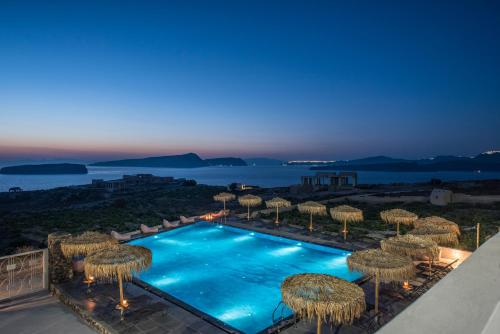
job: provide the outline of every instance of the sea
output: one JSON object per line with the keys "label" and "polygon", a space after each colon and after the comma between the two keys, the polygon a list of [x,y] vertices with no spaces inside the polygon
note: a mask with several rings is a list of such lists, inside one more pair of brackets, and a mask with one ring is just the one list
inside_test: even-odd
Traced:
{"label": "sea", "polygon": [[[8,175],[0,174],[0,192],[6,192],[12,187],[20,187],[24,190],[44,190],[59,187],[90,184],[93,179],[102,179],[107,180],[118,179],[125,175],[129,175],[141,173],[147,173],[159,176],[171,176],[178,178],[194,179],[200,184],[226,186],[233,182],[264,187],[273,187],[288,186],[300,183],[300,177],[304,175],[314,175],[315,171],[309,170],[309,166],[249,166],[227,167],[207,167],[186,169],[170,168],[122,167],[100,167],[88,166],[88,174],[76,175]],[[477,180],[490,179],[500,179],[500,172],[380,172],[360,171],[358,175],[358,184],[381,184],[427,182],[433,179],[439,179],[443,181]]]}

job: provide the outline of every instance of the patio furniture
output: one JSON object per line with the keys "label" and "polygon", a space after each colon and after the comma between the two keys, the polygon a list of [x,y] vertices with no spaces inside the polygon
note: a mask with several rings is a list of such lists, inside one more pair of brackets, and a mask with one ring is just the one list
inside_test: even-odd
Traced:
{"label": "patio furniture", "polygon": [[414,223],[418,219],[417,215],[411,212],[401,209],[390,209],[392,210],[387,210],[380,212],[380,216],[383,221],[390,224],[396,224],[396,235],[400,235],[400,224],[410,225]]}
{"label": "patio furniture", "polygon": [[378,305],[379,301],[379,290],[380,282],[402,282],[414,277],[415,275],[415,268],[413,262],[410,257],[406,256],[398,255],[387,252],[380,249],[368,249],[366,250],[353,252],[347,259],[348,266],[350,271],[357,271],[374,276],[375,278],[375,314],[379,311]]}
{"label": "patio furniture", "polygon": [[310,220],[308,229],[311,233],[313,230],[313,215],[320,215],[324,216],[327,215],[326,206],[320,203],[318,203],[313,201],[309,201],[304,203],[298,204],[298,208],[299,212],[304,213],[308,213],[310,216]]}
{"label": "patio furniture", "polygon": [[279,209],[282,208],[289,207],[291,206],[291,202],[285,199],[278,197],[273,198],[273,199],[266,201],[266,207],[268,208],[272,208],[276,209],[276,217],[275,222],[274,222],[276,226],[279,226]]}
{"label": "patio furniture", "polygon": [[156,227],[149,227],[146,225],[141,223],[140,228],[141,233],[145,234],[149,234],[158,233],[159,229]]}
{"label": "patio furniture", "polygon": [[300,317],[311,319],[316,318],[317,322],[317,334],[321,334],[321,326],[323,322],[328,321],[334,325],[351,324],[355,319],[360,317],[366,308],[365,295],[363,289],[355,284],[330,275],[320,274],[298,274],[287,277],[281,285],[282,300],[287,305]]}
{"label": "patio furniture", "polygon": [[344,236],[344,240],[346,240],[348,231],[347,230],[347,222],[358,222],[363,221],[363,214],[361,210],[347,205],[341,205],[330,209],[330,214],[332,219],[343,223],[343,228],[342,232]]}
{"label": "patio furniture", "polygon": [[131,236],[128,234],[122,234],[113,230],[113,231],[110,232],[111,237],[118,241],[126,241],[131,239]]}
{"label": "patio furniture", "polygon": [[180,216],[180,223],[183,224],[190,224],[195,222],[195,217],[192,217],[188,218],[184,216]]}
{"label": "patio furniture", "polygon": [[247,207],[247,220],[250,220],[250,207],[254,207],[258,206],[262,204],[262,198],[254,195],[248,194],[249,195],[240,196],[238,199],[240,205]]}
{"label": "patio furniture", "polygon": [[178,227],[180,223],[179,221],[171,222],[167,221],[169,220],[163,219],[162,224],[164,228],[168,229]]}
{"label": "patio furniture", "polygon": [[118,281],[119,287],[120,301],[116,308],[121,310],[123,317],[123,312],[128,306],[128,302],[124,299],[123,288],[123,280],[127,281],[132,279],[132,275],[148,268],[152,262],[152,254],[150,250],[144,247],[138,246],[133,246],[126,244],[118,244],[106,249],[95,252],[88,256],[84,261],[85,273],[90,276],[98,278]]}

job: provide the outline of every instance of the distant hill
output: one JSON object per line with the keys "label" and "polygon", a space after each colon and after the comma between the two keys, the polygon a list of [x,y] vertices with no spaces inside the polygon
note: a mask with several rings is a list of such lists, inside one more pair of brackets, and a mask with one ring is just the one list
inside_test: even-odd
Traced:
{"label": "distant hill", "polygon": [[232,157],[208,159],[204,160],[194,153],[186,153],[188,154],[155,157],[151,157],[135,159],[128,159],[100,162],[92,163],[91,166],[102,166],[125,167],[146,167],[169,168],[194,168],[212,166],[246,166],[246,163],[241,159]]}
{"label": "distant hill", "polygon": [[27,165],[21,165],[4,167],[0,169],[0,174],[10,174],[33,175],[39,175],[72,174],[87,174],[88,171],[85,165],[79,164],[62,163],[60,164],[49,164]]}
{"label": "distant hill", "polygon": [[246,162],[240,158],[228,157],[222,157],[224,158],[219,158],[207,159],[203,160],[210,166],[247,166]]}
{"label": "distant hill", "polygon": [[430,159],[411,160],[399,159],[395,159],[387,157],[374,157],[333,163],[326,166],[311,167],[312,170],[341,170],[364,171],[389,171],[412,172],[458,171],[500,171],[500,152],[494,151],[489,151],[472,158],[468,157],[440,156]]}
{"label": "distant hill", "polygon": [[265,158],[247,158],[249,159],[244,159],[247,164],[251,166],[255,165],[256,166],[278,166],[283,164],[283,161],[275,159]]}

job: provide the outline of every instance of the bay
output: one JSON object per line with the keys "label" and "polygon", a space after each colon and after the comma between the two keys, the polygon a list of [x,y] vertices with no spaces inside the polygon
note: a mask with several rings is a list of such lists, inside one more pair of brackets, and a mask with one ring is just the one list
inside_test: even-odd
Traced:
{"label": "bay", "polygon": [[[189,169],[164,168],[126,167],[100,167],[88,166],[89,173],[82,175],[4,175],[0,174],[0,192],[4,192],[13,187],[20,187],[24,190],[40,190],[66,186],[90,184],[93,179],[102,179],[107,180],[118,179],[127,174],[147,173],[159,176],[172,176],[176,178],[193,179],[202,184],[226,186],[233,182],[264,187],[272,187],[287,186],[300,183],[300,176],[305,175],[314,175],[315,171],[310,171],[308,166],[255,166],[233,167],[208,167]],[[494,179],[500,179],[500,172],[375,172],[363,171],[358,173],[358,182],[364,184],[381,184],[427,182],[434,178],[448,181]]]}

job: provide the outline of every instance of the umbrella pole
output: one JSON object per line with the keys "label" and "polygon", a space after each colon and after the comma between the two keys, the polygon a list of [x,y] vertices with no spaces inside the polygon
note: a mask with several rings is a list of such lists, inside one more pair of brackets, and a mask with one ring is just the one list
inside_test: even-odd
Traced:
{"label": "umbrella pole", "polygon": [[399,222],[397,224],[397,235],[400,235]]}
{"label": "umbrella pole", "polygon": [[375,276],[375,312],[376,316],[378,314],[379,304],[379,293],[380,277],[378,271]]}
{"label": "umbrella pole", "polygon": [[226,202],[224,199],[223,203],[224,207],[224,223],[226,223]]}
{"label": "umbrella pole", "polygon": [[280,207],[276,206],[276,219],[275,224],[278,225],[279,225],[279,208]]}
{"label": "umbrella pole", "polygon": [[312,232],[313,230],[313,226],[312,215],[312,211],[310,214],[310,218],[309,231]]}
{"label": "umbrella pole", "polygon": [[121,272],[118,272],[118,279],[119,287],[120,299],[120,303],[119,305],[123,307],[124,306],[123,299],[124,301],[123,294],[123,288],[122,277]]}
{"label": "umbrella pole", "polygon": [[344,240],[346,240],[347,232],[347,220],[344,220],[344,227],[342,233],[343,231],[344,236]]}
{"label": "umbrella pole", "polygon": [[317,320],[317,334],[321,334],[321,319],[318,315]]}
{"label": "umbrella pole", "polygon": [[247,208],[248,209],[247,214],[247,219],[249,222],[250,218],[250,205],[248,205]]}

